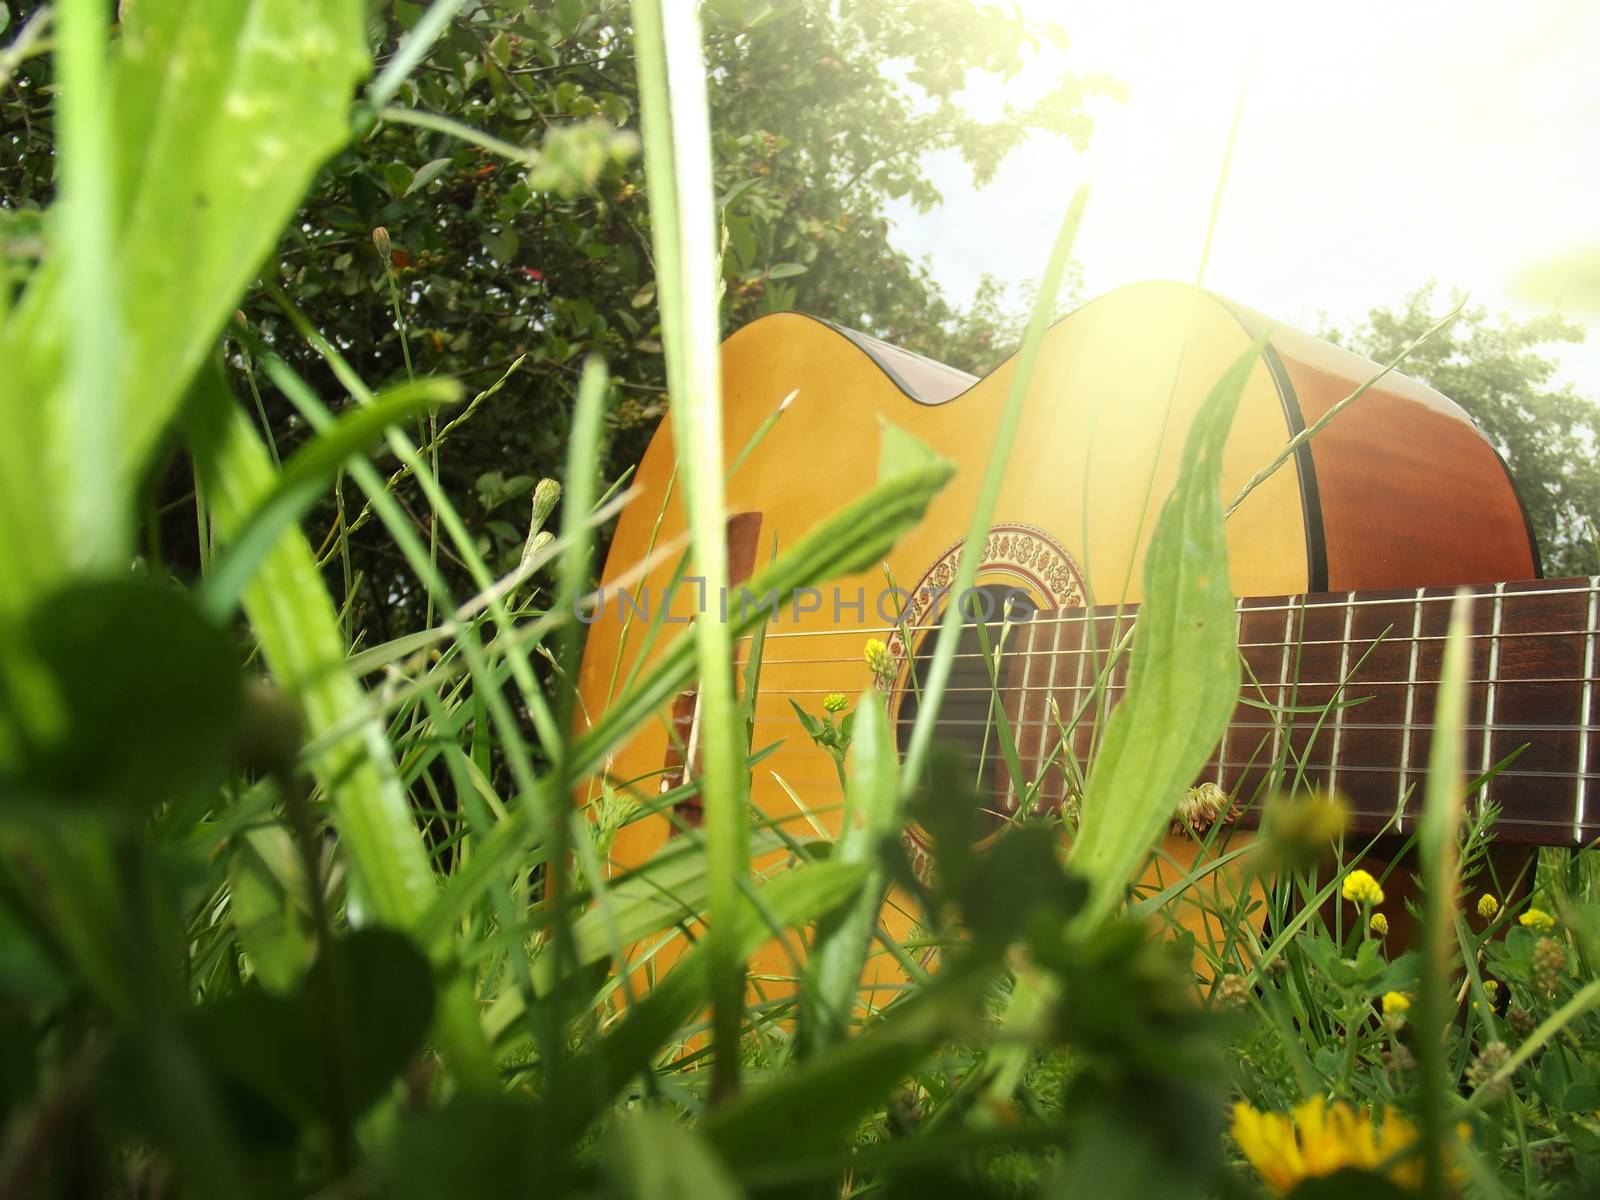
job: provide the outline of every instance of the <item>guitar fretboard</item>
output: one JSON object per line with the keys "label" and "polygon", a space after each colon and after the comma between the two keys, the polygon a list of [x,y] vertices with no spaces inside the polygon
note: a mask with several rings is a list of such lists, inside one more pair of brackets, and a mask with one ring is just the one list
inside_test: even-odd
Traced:
{"label": "guitar fretboard", "polygon": [[[1412,832],[1420,810],[1448,619],[1456,587],[1252,598],[1238,602],[1235,621],[1245,680],[1230,726],[1203,774],[1250,805],[1273,790],[1298,785],[1334,788],[1350,801],[1355,833]],[[1475,585],[1470,649],[1467,761],[1472,774],[1496,773],[1477,794],[1501,806],[1498,830],[1507,841],[1554,845],[1584,844],[1600,836],[1600,715],[1595,688],[1600,578]],[[1128,656],[1113,654],[1133,624],[1135,609],[1100,608],[1036,613],[1008,644],[1002,675],[1005,711],[1016,732],[1020,762],[1029,780],[1040,780],[1038,802],[1053,805],[1073,791],[1100,718],[1125,689]],[[1001,771],[996,807],[1014,807],[1018,791]]]}

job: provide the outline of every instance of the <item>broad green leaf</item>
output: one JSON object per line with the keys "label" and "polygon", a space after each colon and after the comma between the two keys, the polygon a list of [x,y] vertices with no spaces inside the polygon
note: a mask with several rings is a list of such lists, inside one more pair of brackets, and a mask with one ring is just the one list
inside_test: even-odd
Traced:
{"label": "broad green leaf", "polygon": [[[71,163],[66,173],[108,206],[109,243],[95,272],[67,269],[56,255],[46,262],[0,334],[0,419],[8,433],[0,442],[0,509],[0,610],[13,609],[71,562],[112,563],[132,546],[134,488],[189,384],[302,196],[319,164],[346,140],[351,92],[367,68],[362,0],[244,0],[205,4],[144,0],[128,7],[106,69],[90,81],[102,85],[109,122],[109,156]],[[76,359],[80,316],[106,306],[115,354],[88,431],[83,406],[61,403]],[[85,487],[104,499],[96,512],[72,500]],[[76,453],[90,433],[105,455]],[[55,222],[56,237],[70,236],[73,225]],[[80,139],[69,152],[93,153]],[[88,287],[107,289],[105,295],[80,295]]]}
{"label": "broad green leaf", "polygon": [[1087,924],[1099,924],[1120,905],[1124,890],[1219,739],[1236,704],[1241,682],[1227,565],[1221,483],[1222,453],[1239,401],[1262,348],[1259,341],[1247,349],[1220,378],[1197,413],[1185,444],[1177,484],[1163,507],[1145,557],[1143,603],[1136,618],[1127,690],[1107,722],[1102,744],[1086,786],[1080,830],[1072,849],[1071,866],[1089,882],[1091,894],[1078,919]]}
{"label": "broad green leaf", "polygon": [[203,618],[186,592],[167,584],[124,578],[71,584],[40,598],[24,626],[27,644],[50,692],[48,707],[23,702],[0,684],[0,723],[18,752],[13,762],[0,761],[0,777],[23,794],[82,803],[147,805],[219,782],[233,763],[239,742],[243,686],[232,638]]}
{"label": "broad green leaf", "polygon": [[425,187],[439,177],[450,167],[452,160],[448,158],[438,158],[429,161],[419,168],[405,190],[405,195],[409,195]]}
{"label": "broad green leaf", "polygon": [[252,983],[201,1012],[195,1018],[195,1028],[210,1057],[224,1072],[298,1120],[330,1122],[337,1118],[340,1092],[352,1117],[373,1103],[421,1046],[433,1014],[434,994],[430,964],[407,938],[391,929],[369,928],[346,935],[326,951],[338,955],[338,1007],[329,1007],[325,961],[314,966],[291,996],[277,996]]}

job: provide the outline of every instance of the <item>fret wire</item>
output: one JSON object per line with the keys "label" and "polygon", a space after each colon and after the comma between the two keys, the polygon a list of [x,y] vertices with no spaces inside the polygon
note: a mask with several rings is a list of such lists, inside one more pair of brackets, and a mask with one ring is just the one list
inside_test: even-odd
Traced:
{"label": "fret wire", "polygon": [[1580,831],[1586,814],[1587,771],[1591,736],[1590,722],[1596,647],[1597,611],[1600,607],[1600,599],[1597,595],[1597,589],[1600,585],[1600,577],[1590,577],[1587,620],[1588,630],[1585,641],[1584,676],[1580,712],[1581,726],[1578,762],[1579,774],[1576,791],[1574,822],[1575,840],[1582,840]]}
{"label": "fret wire", "polygon": [[[1244,607],[1239,603],[1236,607],[1236,631],[1235,642],[1236,646],[1241,645],[1243,632],[1243,619]],[[1228,738],[1231,733],[1231,723],[1225,730],[1220,745],[1221,756],[1226,756]],[[1216,782],[1218,788],[1222,786],[1224,777],[1222,761],[1219,759]]]}
{"label": "fret wire", "polygon": [[[1023,671],[1020,699],[1018,704],[1016,728],[1020,730],[1025,728],[1026,707],[1029,697],[1029,684],[1034,656],[1031,652],[1034,631],[1031,627],[1032,623],[1028,622],[1030,626],[1028,633],[1029,651],[1024,652]],[[1008,803],[1016,789],[1017,783],[1013,780],[1008,783]],[[1021,757],[1019,753],[1018,760],[1021,765]],[[1045,693],[1048,697],[1048,688]],[[1010,807],[1015,808],[1014,804]]]}
{"label": "fret wire", "polygon": [[[1500,639],[1503,618],[1504,582],[1495,585],[1489,646],[1489,656],[1484,723],[1485,730],[1480,758],[1480,775],[1486,774],[1493,761],[1491,757],[1493,738],[1494,717],[1496,705],[1500,650]],[[1487,802],[1493,780],[1484,782],[1479,794],[1482,801]]]}
{"label": "fret wire", "polygon": [[[1278,692],[1278,706],[1280,711],[1287,708],[1288,679],[1291,648],[1294,643],[1293,633],[1295,608],[1290,604],[1286,609],[1282,651],[1280,657],[1280,678]],[[1272,754],[1272,760],[1274,771],[1280,759],[1283,733],[1281,724],[1275,721]]]}
{"label": "fret wire", "polygon": [[[1046,614],[1038,620],[1085,623],[1091,620],[1108,621],[1137,612],[1139,605],[1131,602],[1120,606],[1112,605],[1099,606],[1093,610],[1044,610]],[[900,632],[900,626],[860,626],[847,629],[772,631],[767,634],[768,639],[781,639],[826,636],[885,634]],[[1302,605],[1320,608],[1344,607],[1340,601],[1324,599],[1339,593],[1297,593],[1282,597],[1284,604],[1249,605],[1251,612],[1273,612]],[[1535,588],[1509,594],[1511,598],[1574,595],[1589,596],[1590,589],[1586,581],[1583,586],[1559,588]],[[1356,600],[1355,605],[1362,608],[1390,605],[1410,605],[1419,601],[1402,595],[1380,599]],[[1452,602],[1458,589],[1451,588],[1436,595],[1423,595],[1419,603],[1428,604]],[[936,624],[905,627],[905,633],[930,632],[940,627]],[[1242,606],[1255,597],[1236,599],[1236,607]],[[1475,596],[1486,595],[1488,591],[1474,591],[1469,587],[1468,592]],[[1581,635],[1583,630],[1565,631]],[[1068,615],[1047,615],[1052,611]],[[999,624],[998,618],[988,623]],[[673,624],[689,624],[675,620]],[[1487,589],[1490,585],[1475,585]]]}
{"label": "fret wire", "polygon": [[1077,666],[1071,712],[1075,715],[1072,726],[1073,740],[1071,750],[1074,758],[1081,762],[1076,751],[1076,736],[1081,716],[1078,710],[1090,698],[1084,695],[1086,666],[1092,652],[1085,652],[1082,643],[1083,636],[1090,631],[1083,629],[1079,631],[1080,643],[1076,653]]}
{"label": "fret wire", "polygon": [[[1052,630],[1049,671],[1046,684],[1046,691],[1044,703],[1044,719],[1048,728],[1050,713],[1050,707],[1054,699],[1057,673],[1059,662],[1060,643],[1062,627],[1060,623],[1055,623]],[[1048,740],[1042,729],[1034,769],[1034,778],[1038,779],[1043,773]]]}
{"label": "fret wire", "polygon": [[[1355,592],[1348,592],[1340,647],[1339,685],[1342,690],[1350,679],[1349,660],[1354,611],[1353,603]],[[1341,704],[1335,708],[1330,759],[1330,791],[1336,787],[1339,758],[1343,733],[1345,706]]]}

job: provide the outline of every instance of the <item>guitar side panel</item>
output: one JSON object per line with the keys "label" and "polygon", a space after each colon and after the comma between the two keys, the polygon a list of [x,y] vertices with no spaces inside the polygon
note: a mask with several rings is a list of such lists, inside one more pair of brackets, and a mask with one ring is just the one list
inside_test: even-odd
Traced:
{"label": "guitar side panel", "polygon": [[[1538,575],[1538,560],[1515,488],[1492,445],[1458,405],[1417,381],[1391,373],[1311,440],[1328,571],[1327,590],[1339,591],[1527,579]],[[1272,337],[1307,425],[1313,424],[1376,371],[1372,363],[1304,334],[1280,327]]]}

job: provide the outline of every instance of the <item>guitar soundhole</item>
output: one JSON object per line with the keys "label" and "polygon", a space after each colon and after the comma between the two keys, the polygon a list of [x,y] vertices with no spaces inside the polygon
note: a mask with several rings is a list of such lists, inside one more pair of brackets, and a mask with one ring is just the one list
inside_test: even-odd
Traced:
{"label": "guitar soundhole", "polygon": [[[952,670],[935,726],[935,741],[961,751],[966,777],[978,792],[984,818],[980,825],[980,837],[986,837],[1007,823],[1017,798],[1005,766],[1000,719],[1001,702],[1007,693],[1007,644],[1014,645],[1019,627],[1031,620],[1039,608],[1012,585],[983,585],[963,597],[963,625]],[[910,675],[901,686],[901,698],[896,716],[897,740],[902,754],[907,749],[932,661],[942,611],[930,619],[931,626],[917,641]],[[1016,711],[1006,711],[1006,719],[1012,723],[1012,738],[1021,741],[1015,725]]]}

